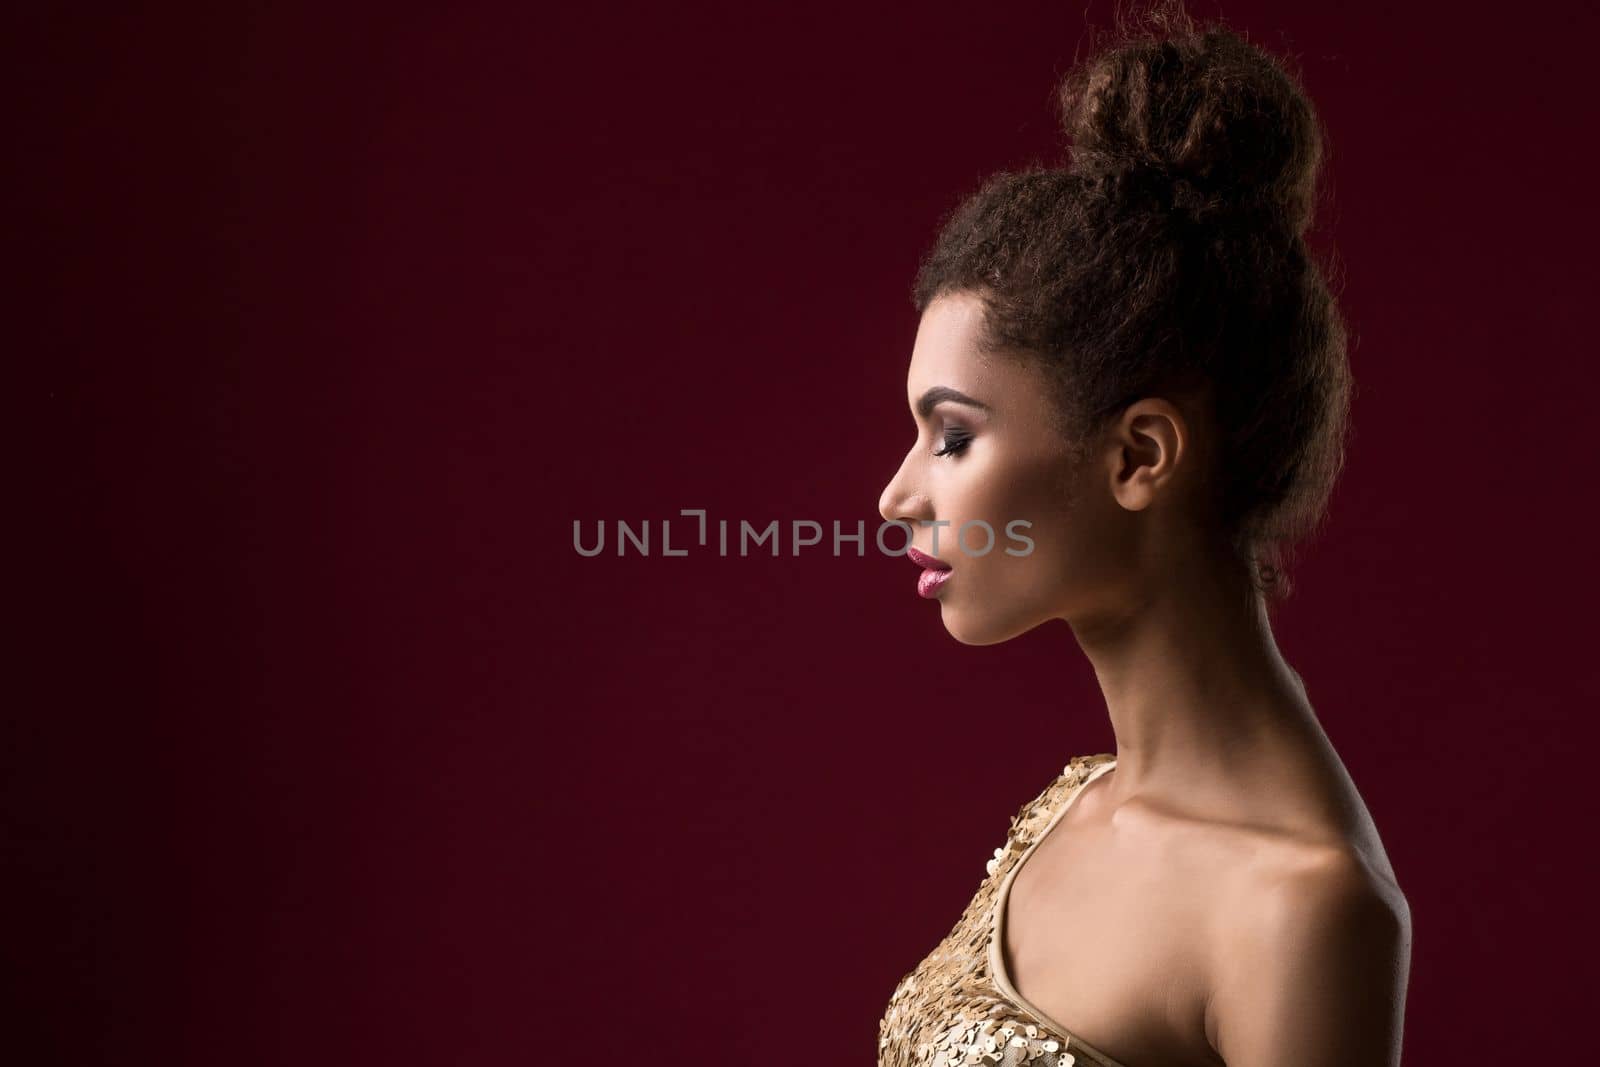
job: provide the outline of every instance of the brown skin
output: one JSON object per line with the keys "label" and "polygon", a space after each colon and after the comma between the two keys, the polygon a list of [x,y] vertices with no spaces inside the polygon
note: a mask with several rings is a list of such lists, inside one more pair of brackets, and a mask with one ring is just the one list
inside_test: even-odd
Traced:
{"label": "brown skin", "polygon": [[[986,413],[947,400],[918,422],[919,439],[881,496],[881,514],[913,524],[915,545],[955,567],[938,596],[944,625],[959,642],[979,645],[1001,642],[1054,619],[1065,619],[1095,669],[1116,736],[1117,767],[1090,784],[1018,873],[1011,889],[1003,950],[1016,990],[1083,1039],[1130,1067],[1225,1063],[1230,1067],[1391,1067],[1398,1064],[1411,937],[1409,911],[1367,808],[1318,722],[1300,679],[1277,649],[1264,604],[1211,521],[1206,501],[1208,419],[1203,394],[1136,401],[1095,438],[1084,462],[1074,464],[1051,426],[1049,393],[1040,370],[1023,360],[979,355],[975,344],[983,304],[971,293],[953,293],[932,301],[922,318],[907,379],[911,408],[929,387],[948,386],[985,403]],[[978,517],[997,530],[996,550],[977,558],[955,548],[955,528]],[[1031,521],[1032,554],[1005,556],[1005,523],[1020,517]],[[958,455],[934,456],[951,428],[973,435]],[[932,551],[933,520],[950,520]]]}

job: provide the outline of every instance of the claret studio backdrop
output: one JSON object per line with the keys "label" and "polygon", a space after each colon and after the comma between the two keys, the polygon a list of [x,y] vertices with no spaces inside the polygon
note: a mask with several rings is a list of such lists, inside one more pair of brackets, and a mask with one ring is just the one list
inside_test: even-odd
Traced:
{"label": "claret studio backdrop", "polygon": [[[879,495],[914,439],[905,378],[917,324],[908,285],[942,217],[988,173],[1061,158],[1051,91],[1108,3],[695,4],[31,6],[10,15],[12,323],[21,601],[13,650],[24,685],[3,716],[8,1044],[35,1064],[871,1064],[889,992],[954,922],[1015,811],[1071,756],[1113,747],[1099,686],[1064,623],[986,648],[953,641],[905,561],[875,551]],[[1237,3],[1192,5],[1295,61],[1328,129],[1327,182],[1312,240],[1338,254],[1338,295],[1352,330],[1353,435],[1326,531],[1303,550],[1275,631],[1377,821],[1414,919],[1405,1062],[1582,1059],[1593,963],[1595,475],[1593,13],[1587,7]],[[719,522],[778,525],[782,551],[718,552]],[[573,524],[608,537],[599,555],[578,551]],[[866,539],[831,552],[832,524]]]}

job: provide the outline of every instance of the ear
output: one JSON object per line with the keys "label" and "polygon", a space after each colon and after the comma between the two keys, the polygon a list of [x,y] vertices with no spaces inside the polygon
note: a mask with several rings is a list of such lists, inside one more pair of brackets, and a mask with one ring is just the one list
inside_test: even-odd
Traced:
{"label": "ear", "polygon": [[1107,430],[1105,454],[1110,474],[1110,487],[1115,498],[1126,510],[1137,511],[1149,507],[1172,483],[1181,464],[1189,458],[1192,440],[1190,426],[1178,406],[1159,398],[1143,398],[1128,406]]}

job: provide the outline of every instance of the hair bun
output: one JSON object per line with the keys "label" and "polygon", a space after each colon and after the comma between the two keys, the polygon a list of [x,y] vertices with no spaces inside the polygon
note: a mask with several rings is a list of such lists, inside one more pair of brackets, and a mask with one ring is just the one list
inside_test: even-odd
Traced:
{"label": "hair bun", "polygon": [[1272,58],[1231,31],[1216,26],[1200,27],[1176,4],[1161,7],[1119,27],[1117,40],[1074,68],[1060,85],[1059,102],[1065,130],[1072,143],[1070,172],[1158,194],[1163,201],[1199,216],[1239,212],[1264,216],[1296,235],[1311,225],[1322,140],[1314,111],[1296,82]]}

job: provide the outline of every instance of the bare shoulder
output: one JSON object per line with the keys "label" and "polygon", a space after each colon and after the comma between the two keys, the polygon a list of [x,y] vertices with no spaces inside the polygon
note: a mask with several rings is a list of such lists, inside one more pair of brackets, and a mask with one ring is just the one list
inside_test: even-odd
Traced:
{"label": "bare shoulder", "polygon": [[1387,1066],[1398,1062],[1411,937],[1410,909],[1400,888],[1353,844],[1278,839],[1262,848],[1221,912],[1210,957],[1211,987],[1205,1026],[1213,1046],[1232,1067],[1284,1062]]}

